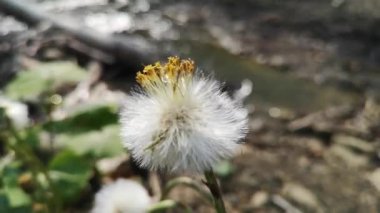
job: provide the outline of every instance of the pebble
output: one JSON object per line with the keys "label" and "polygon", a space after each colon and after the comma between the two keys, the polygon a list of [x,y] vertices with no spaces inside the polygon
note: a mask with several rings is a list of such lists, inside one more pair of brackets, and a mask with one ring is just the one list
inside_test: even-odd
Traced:
{"label": "pebble", "polygon": [[328,153],[326,157],[329,158],[329,157],[333,157],[337,158],[341,160],[349,167],[355,168],[362,167],[368,165],[369,160],[367,156],[355,153],[355,152],[344,146],[337,144],[335,144],[330,148]]}
{"label": "pebble", "polygon": [[126,160],[127,160],[128,156],[125,154],[121,154],[123,155],[108,158],[104,158],[97,161],[96,163],[96,167],[101,174],[108,174],[116,170],[116,169],[120,164]]}
{"label": "pebble", "polygon": [[250,205],[255,208],[258,208],[264,206],[269,200],[269,194],[267,192],[263,191],[259,191],[255,193],[254,193],[251,198],[250,201]]}
{"label": "pebble", "polygon": [[286,183],[283,188],[283,194],[287,197],[304,206],[308,207],[312,209],[319,209],[320,204],[317,198],[313,192],[305,187],[299,184],[295,183]]}
{"label": "pebble", "polygon": [[369,142],[356,137],[349,136],[347,135],[338,134],[333,136],[333,142],[355,149],[360,150],[360,151],[369,153],[370,152],[374,152],[375,150],[375,149],[371,143]]}
{"label": "pebble", "polygon": [[374,172],[368,174],[367,177],[367,178],[380,193],[380,168],[377,169],[373,171]]}

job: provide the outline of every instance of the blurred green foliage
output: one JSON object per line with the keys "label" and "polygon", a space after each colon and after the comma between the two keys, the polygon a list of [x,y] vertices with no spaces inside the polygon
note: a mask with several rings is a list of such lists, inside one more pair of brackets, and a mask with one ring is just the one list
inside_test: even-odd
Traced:
{"label": "blurred green foliage", "polygon": [[86,71],[77,66],[71,62],[60,61],[58,62],[42,63],[30,69],[20,72],[17,76],[13,81],[9,83],[5,89],[5,94],[9,97],[14,99],[33,100],[37,99],[39,95],[45,92],[58,89],[64,86],[75,85],[81,81],[81,80],[85,79],[87,75]]}
{"label": "blurred green foliage", "polygon": [[77,135],[64,134],[57,136],[56,143],[64,145],[78,154],[83,155],[92,154],[90,155],[98,158],[114,156],[123,152],[123,150],[120,139],[119,134],[119,125],[109,125],[98,131],[89,131],[85,133]]}
{"label": "blurred green foliage", "polygon": [[219,177],[226,178],[231,175],[232,175],[235,169],[232,163],[228,160],[226,160],[219,162],[213,169],[214,171]]}
{"label": "blurred green foliage", "polygon": [[65,119],[58,121],[50,121],[44,124],[43,128],[48,131],[54,131],[54,133],[58,133],[77,134],[83,133],[94,130],[99,130],[103,127],[110,124],[114,124],[118,122],[117,110],[116,107],[105,105],[107,106],[96,106],[88,108]]}
{"label": "blurred green foliage", "polygon": [[[43,94],[62,94],[65,101],[65,95],[79,83],[89,78],[87,72],[71,62],[57,62],[41,63],[29,69],[19,73],[13,81],[8,84],[5,90],[5,96],[16,101],[32,100],[41,109],[43,119],[36,119],[31,125],[21,129],[16,129],[6,115],[7,111],[0,108],[0,138],[2,154],[0,160],[0,212],[60,212],[68,205],[77,202],[86,191],[91,190],[90,180],[98,173],[95,168],[96,161],[101,158],[113,156],[124,153],[119,137],[118,112],[118,107],[113,104],[101,103],[84,103],[59,120],[52,120],[50,115],[55,109],[59,109],[60,105],[50,106]],[[66,90],[62,93],[62,88],[72,88]]]}
{"label": "blurred green foliage", "polygon": [[[1,168],[1,179],[0,202],[0,212],[8,212],[12,213],[25,212],[30,212],[31,210],[32,201],[31,196],[26,193],[18,184],[18,178],[22,173],[22,165],[20,161],[14,160],[15,161],[10,161],[7,165]],[[4,158],[2,162],[4,164]]]}
{"label": "blurred green foliage", "polygon": [[58,193],[60,198],[67,202],[71,202],[75,200],[79,196],[81,191],[86,187],[91,176],[94,164],[90,159],[80,155],[78,155],[71,151],[62,151],[53,158],[49,163],[48,170],[49,168],[49,173],[53,180],[56,188],[56,192]]}

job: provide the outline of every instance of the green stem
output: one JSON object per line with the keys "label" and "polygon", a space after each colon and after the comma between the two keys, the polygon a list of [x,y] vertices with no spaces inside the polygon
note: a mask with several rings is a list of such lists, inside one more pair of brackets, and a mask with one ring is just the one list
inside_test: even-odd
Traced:
{"label": "green stem", "polygon": [[183,185],[191,188],[199,193],[211,204],[213,203],[213,197],[206,191],[202,188],[202,186],[192,179],[188,177],[178,177],[168,182],[165,187],[162,195],[161,200],[167,199],[167,198],[169,194],[173,188],[179,185]]}
{"label": "green stem", "polygon": [[150,207],[147,212],[150,213],[155,213],[164,212],[164,211],[175,207],[179,207],[183,209],[185,213],[190,213],[192,212],[190,208],[189,208],[185,205],[179,202],[172,200],[163,200],[159,202]]}
{"label": "green stem", "polygon": [[212,169],[211,171],[207,171],[204,173],[206,180],[205,184],[206,184],[213,196],[214,200],[214,206],[217,213],[226,213],[224,202],[222,198],[222,194],[215,175]]}
{"label": "green stem", "polygon": [[52,211],[57,212],[57,213],[61,212],[61,204],[60,199],[56,196],[58,195],[52,180],[47,170],[41,161],[34,154],[30,147],[25,145],[23,140],[16,130],[13,125],[10,121],[7,121],[10,132],[15,139],[16,140],[16,144],[12,144],[8,143],[9,145],[21,159],[22,157],[26,163],[29,164],[32,169],[32,173],[34,177],[39,172],[41,172],[44,176],[48,184],[49,190],[51,194],[48,196],[52,196],[53,197],[48,197],[48,205]]}

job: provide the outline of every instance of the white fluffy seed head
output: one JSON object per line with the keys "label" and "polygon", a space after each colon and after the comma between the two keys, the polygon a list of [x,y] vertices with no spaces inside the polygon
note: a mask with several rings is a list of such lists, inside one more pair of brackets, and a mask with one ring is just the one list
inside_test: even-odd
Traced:
{"label": "white fluffy seed head", "polygon": [[247,111],[225,93],[221,91],[221,85],[215,80],[203,77],[199,73],[195,73],[192,60],[181,60],[176,57],[170,57],[168,63],[162,66],[158,63],[146,67],[142,73],[138,73],[137,79],[143,89],[130,95],[123,106],[120,119],[122,126],[121,133],[124,144],[141,166],[154,170],[165,170],[175,172],[202,172],[210,169],[218,162],[223,159],[229,158],[234,155],[238,148],[238,143],[245,135],[247,131]]}
{"label": "white fluffy seed head", "polygon": [[19,102],[14,101],[2,96],[0,96],[0,108],[4,108],[6,116],[10,119],[15,127],[19,129],[23,128],[29,125],[28,110],[27,105],[24,104]]}
{"label": "white fluffy seed head", "polygon": [[119,179],[111,184],[105,186],[96,194],[93,208],[90,213],[142,213],[146,212],[149,207],[151,203],[151,199],[148,194],[147,190],[141,185],[135,181],[123,179]]}

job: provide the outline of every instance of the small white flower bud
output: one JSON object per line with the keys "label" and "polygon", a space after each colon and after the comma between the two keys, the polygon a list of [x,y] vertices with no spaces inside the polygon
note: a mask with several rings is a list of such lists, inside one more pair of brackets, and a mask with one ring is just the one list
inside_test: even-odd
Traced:
{"label": "small white flower bud", "polygon": [[119,179],[111,184],[105,186],[96,194],[94,206],[91,213],[142,213],[146,212],[149,207],[151,203],[151,199],[148,194],[147,190],[140,184],[134,181],[130,180],[123,179]]}
{"label": "small white flower bud", "polygon": [[26,105],[22,103],[11,100],[0,96],[0,107],[5,109],[5,113],[7,117],[11,120],[14,126],[19,129],[26,127],[29,123],[28,113],[28,109]]}

